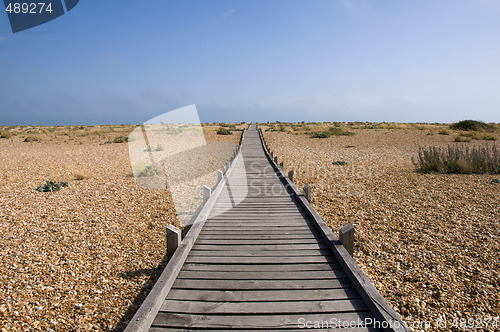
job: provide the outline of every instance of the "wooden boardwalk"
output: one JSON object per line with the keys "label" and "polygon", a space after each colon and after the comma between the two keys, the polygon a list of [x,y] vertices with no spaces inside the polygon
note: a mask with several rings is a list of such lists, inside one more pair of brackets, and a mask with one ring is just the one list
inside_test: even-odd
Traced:
{"label": "wooden boardwalk", "polygon": [[[298,331],[316,326],[318,331],[350,325],[345,331],[408,331],[397,315],[373,286],[306,200],[270,158],[255,125],[251,125],[245,133],[240,154],[235,161],[225,183],[221,183],[171,260],[149,296],[129,325],[126,331],[265,330]],[[231,195],[218,195],[224,186]]]}

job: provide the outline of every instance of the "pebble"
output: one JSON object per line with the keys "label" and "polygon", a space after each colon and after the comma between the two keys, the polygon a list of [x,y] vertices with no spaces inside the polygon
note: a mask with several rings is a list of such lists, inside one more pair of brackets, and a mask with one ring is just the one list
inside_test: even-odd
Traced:
{"label": "pebble", "polygon": [[[116,127],[112,130],[100,126],[76,131],[62,127],[56,128],[52,134],[47,127],[24,128],[39,131],[46,131],[40,143],[23,143],[23,136],[14,136],[12,140],[0,139],[0,177],[2,184],[0,199],[0,320],[1,331],[23,331],[35,325],[37,331],[80,331],[89,330],[106,331],[113,330],[121,319],[131,319],[135,310],[128,311],[130,306],[149,279],[149,275],[134,272],[157,268],[165,255],[165,228],[169,223],[180,227],[176,216],[172,198],[166,191],[147,190],[137,186],[132,175],[127,143],[99,145],[118,136],[126,136],[134,127]],[[239,132],[225,136],[215,134],[212,126],[205,136],[214,149],[215,163],[222,168],[232,153],[223,147],[235,147],[239,140]],[[47,180],[66,181],[69,187],[53,193],[41,193],[33,190]],[[83,175],[83,180],[76,180],[75,175]],[[60,133],[67,132],[69,136]]]}

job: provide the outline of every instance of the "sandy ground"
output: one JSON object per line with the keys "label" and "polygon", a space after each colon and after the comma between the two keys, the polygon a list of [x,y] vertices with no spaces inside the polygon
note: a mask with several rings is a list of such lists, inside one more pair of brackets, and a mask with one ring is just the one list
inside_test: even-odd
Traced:
{"label": "sandy ground", "polygon": [[[465,326],[485,327],[489,319],[497,320],[500,313],[500,211],[500,185],[491,182],[499,175],[448,175],[415,173],[411,158],[416,155],[419,146],[456,144],[452,136],[438,135],[436,131],[409,129],[355,129],[355,136],[341,136],[322,139],[277,132],[265,132],[265,137],[271,149],[284,163],[285,170],[295,169],[295,183],[301,188],[310,182],[312,186],[313,206],[336,233],[340,227],[350,222],[355,225],[355,259],[382,294],[416,332],[421,324],[431,323],[429,330],[435,330],[438,319],[447,320],[447,330],[466,330],[452,327],[453,323],[467,322]],[[331,165],[333,161],[347,161],[347,166]],[[484,140],[464,144],[485,144]],[[490,326],[484,330],[496,330]]]}
{"label": "sandy ground", "polygon": [[[15,128],[10,130],[21,134],[0,140],[0,242],[0,325],[2,331],[26,331],[30,330],[51,331],[121,331],[126,323],[130,319],[164,265],[166,224],[179,225],[171,196],[167,191],[142,189],[136,185],[132,173],[127,143],[102,144],[119,136],[126,136],[134,127],[116,127],[32,128]],[[206,127],[206,137],[209,142],[239,143],[240,131],[227,136],[216,135],[213,127]],[[52,194],[33,190],[47,180],[66,181],[69,187]],[[42,141],[29,143],[22,141],[29,135],[36,135]]]}

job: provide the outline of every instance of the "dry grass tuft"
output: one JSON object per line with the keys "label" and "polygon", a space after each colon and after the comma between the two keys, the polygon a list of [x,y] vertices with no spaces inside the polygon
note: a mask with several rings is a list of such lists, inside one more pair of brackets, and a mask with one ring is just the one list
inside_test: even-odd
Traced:
{"label": "dry grass tuft", "polygon": [[469,174],[474,173],[478,174],[491,173],[495,174],[500,172],[500,154],[495,145],[490,147],[489,145],[468,147],[461,145],[448,145],[447,148],[433,146],[426,149],[420,147],[418,153],[418,159],[412,159],[417,171],[423,173],[437,172],[442,173],[456,173]]}

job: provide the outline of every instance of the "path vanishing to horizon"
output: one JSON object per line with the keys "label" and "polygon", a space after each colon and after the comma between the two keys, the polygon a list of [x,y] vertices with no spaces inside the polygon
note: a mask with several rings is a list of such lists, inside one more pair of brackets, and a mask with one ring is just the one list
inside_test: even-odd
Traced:
{"label": "path vanishing to horizon", "polygon": [[[315,331],[345,328],[341,331],[409,331],[398,315],[394,312],[305,199],[269,156],[261,133],[253,123],[244,133],[241,150],[228,171],[197,220],[177,250],[150,294],[125,331],[145,331],[270,330],[302,331],[306,328],[316,327]],[[224,187],[230,195],[217,195]]]}

